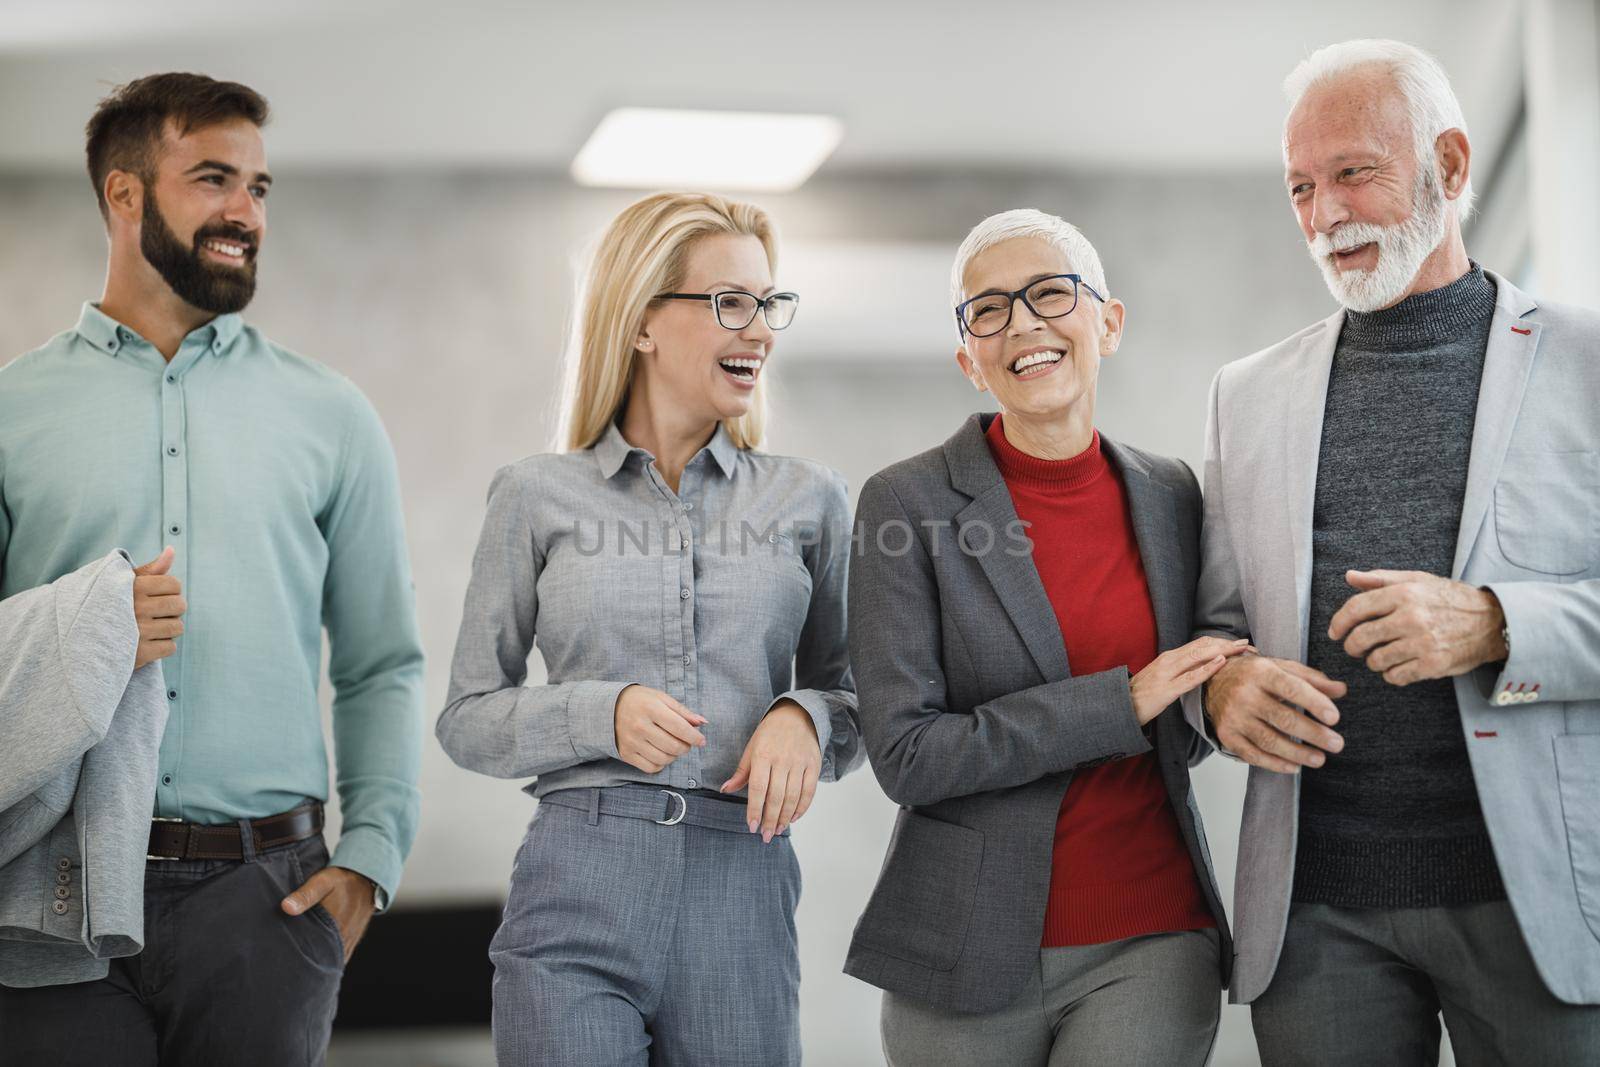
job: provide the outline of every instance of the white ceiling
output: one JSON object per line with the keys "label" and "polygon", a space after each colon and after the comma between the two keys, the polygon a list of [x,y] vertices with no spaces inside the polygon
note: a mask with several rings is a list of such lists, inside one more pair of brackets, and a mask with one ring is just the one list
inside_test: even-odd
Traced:
{"label": "white ceiling", "polygon": [[825,169],[950,166],[1232,170],[1277,167],[1282,77],[1298,58],[1322,43],[1359,36],[1397,36],[1434,51],[1452,74],[1480,153],[1491,152],[1515,105],[1521,58],[1518,0],[1212,0],[1109,0],[1023,3],[1012,0],[684,4],[667,0],[551,4],[469,0],[453,3],[281,0],[248,7],[169,0],[0,0],[0,168],[79,166],[83,122],[109,85],[161,69],[192,69],[245,81],[268,95],[276,113],[267,144],[274,167],[438,166],[564,168],[605,110],[621,105],[819,111],[843,118],[846,137]]}

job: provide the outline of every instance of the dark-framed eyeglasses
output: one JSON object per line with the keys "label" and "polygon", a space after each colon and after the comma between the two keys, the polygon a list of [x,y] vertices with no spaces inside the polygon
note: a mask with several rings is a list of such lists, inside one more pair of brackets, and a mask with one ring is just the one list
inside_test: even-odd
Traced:
{"label": "dark-framed eyeglasses", "polygon": [[1020,299],[1033,315],[1042,319],[1060,318],[1072,313],[1078,301],[1078,293],[1080,286],[1103,303],[1106,298],[1075,273],[1054,275],[1034,280],[1017,291],[982,293],[957,305],[955,311],[961,336],[986,337],[1001,333],[1011,322],[1015,302]]}
{"label": "dark-framed eyeglasses", "polygon": [[792,323],[797,309],[799,296],[792,292],[774,293],[763,299],[747,291],[727,290],[712,294],[669,293],[660,295],[660,299],[705,301],[710,303],[720,326],[731,331],[739,331],[749,326],[758,311],[762,313],[767,324],[774,331],[783,330]]}

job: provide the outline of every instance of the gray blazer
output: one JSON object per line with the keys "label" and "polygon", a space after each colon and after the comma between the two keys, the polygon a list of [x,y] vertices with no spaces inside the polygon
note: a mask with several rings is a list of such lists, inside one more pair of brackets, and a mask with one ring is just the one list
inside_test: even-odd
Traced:
{"label": "gray blazer", "polygon": [[138,636],[132,605],[132,566],[124,552],[114,552],[49,584],[0,601],[0,725],[0,985],[22,987],[90,981],[108,974],[107,958],[137,954],[142,949],[145,856],[156,785],[157,755],[168,712],[161,663],[133,670]]}
{"label": "gray blazer", "polygon": [[[974,415],[942,446],[896,464],[869,479],[861,491],[849,588],[850,642],[864,740],[883,791],[901,806],[881,875],[856,928],[844,971],[869,983],[949,1010],[989,1013],[1012,1002],[1038,961],[1057,816],[1073,770],[1148,751],[1153,747],[1134,715],[1125,668],[1073,678],[1058,623],[1022,536],[1011,497],[983,437],[992,415]],[[1200,498],[1193,474],[1184,465],[1102,439],[1107,455],[1124,481],[1164,651],[1188,641],[1199,551]],[[1155,720],[1151,733],[1167,791],[1222,940],[1222,984],[1227,982],[1233,952],[1187,770],[1206,750],[1174,705]]]}
{"label": "gray blazer", "polygon": [[[1454,686],[1478,794],[1509,900],[1540,973],[1553,995],[1569,1003],[1600,1003],[1600,416],[1600,316],[1591,311],[1537,303],[1492,272],[1498,291],[1479,394],[1462,515],[1451,577],[1494,590],[1505,611],[1511,643],[1510,660],[1455,679]],[[1223,368],[1213,382],[1206,440],[1204,558],[1195,619],[1201,631],[1249,636],[1266,655],[1303,662],[1307,647],[1313,498],[1327,385],[1343,311],[1272,347]],[[1235,899],[1239,951],[1232,998],[1250,1003],[1268,987],[1283,943],[1293,882],[1299,778],[1251,767],[1244,807]],[[1191,725],[1204,725],[1198,693],[1183,700]]]}

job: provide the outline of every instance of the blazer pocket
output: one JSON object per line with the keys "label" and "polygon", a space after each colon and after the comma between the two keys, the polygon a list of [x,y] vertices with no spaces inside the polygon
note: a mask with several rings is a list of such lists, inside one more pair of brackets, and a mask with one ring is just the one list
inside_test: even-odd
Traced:
{"label": "blazer pocket", "polygon": [[1525,569],[1551,575],[1569,575],[1585,572],[1593,565],[1596,543],[1600,538],[1600,452],[1525,452],[1509,454],[1494,492],[1495,526],[1499,547],[1508,562]]}
{"label": "blazer pocket", "polygon": [[1600,734],[1556,736],[1554,740],[1559,791],[1576,891],[1580,908],[1593,934],[1600,939]]}
{"label": "blazer pocket", "polygon": [[979,830],[921,815],[910,809],[900,810],[884,866],[858,927],[861,944],[893,957],[939,971],[951,971],[962,956],[975,907],[985,839]]}

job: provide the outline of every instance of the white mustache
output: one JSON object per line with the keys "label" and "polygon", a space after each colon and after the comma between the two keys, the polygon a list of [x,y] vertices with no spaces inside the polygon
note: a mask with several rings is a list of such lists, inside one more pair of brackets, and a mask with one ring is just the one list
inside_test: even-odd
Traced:
{"label": "white mustache", "polygon": [[1348,251],[1369,243],[1377,243],[1381,253],[1391,236],[1392,228],[1370,223],[1353,222],[1342,224],[1335,234],[1317,233],[1308,244],[1309,251],[1317,258],[1331,257],[1335,252]]}

